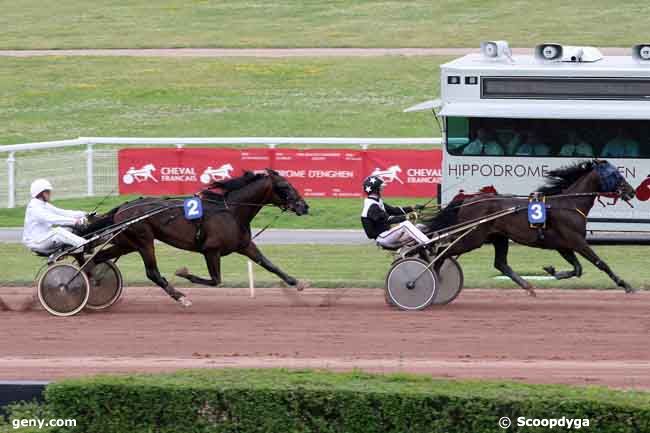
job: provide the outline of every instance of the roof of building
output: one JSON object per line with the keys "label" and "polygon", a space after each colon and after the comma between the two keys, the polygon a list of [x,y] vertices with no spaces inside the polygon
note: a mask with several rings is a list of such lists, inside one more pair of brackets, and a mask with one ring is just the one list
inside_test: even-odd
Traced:
{"label": "roof of building", "polygon": [[532,55],[513,55],[510,60],[506,58],[492,59],[477,53],[464,56],[444,64],[440,67],[445,71],[465,71],[469,70],[492,71],[499,74],[509,71],[536,72],[543,74],[559,72],[572,75],[578,73],[589,74],[617,73],[626,72],[650,78],[650,61],[641,62],[631,56],[605,56],[596,62],[577,62],[543,61],[536,58]]}

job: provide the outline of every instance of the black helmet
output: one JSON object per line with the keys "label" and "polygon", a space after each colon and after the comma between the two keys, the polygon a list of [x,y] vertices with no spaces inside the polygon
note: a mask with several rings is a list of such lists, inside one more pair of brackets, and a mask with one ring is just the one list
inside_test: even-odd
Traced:
{"label": "black helmet", "polygon": [[368,195],[373,194],[378,194],[381,192],[381,188],[384,182],[379,176],[369,176],[364,180],[363,184],[364,192]]}

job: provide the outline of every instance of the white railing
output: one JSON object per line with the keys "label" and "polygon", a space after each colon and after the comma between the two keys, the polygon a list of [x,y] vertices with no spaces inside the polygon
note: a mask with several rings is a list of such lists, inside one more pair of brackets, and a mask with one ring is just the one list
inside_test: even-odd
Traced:
{"label": "white railing", "polygon": [[[0,153],[7,153],[6,200],[3,200],[10,209],[17,205],[17,191],[19,187],[17,180],[17,164],[20,160],[16,154],[22,152],[45,151],[67,147],[85,147],[83,158],[85,162],[85,170],[80,172],[77,167],[69,167],[65,166],[80,159],[74,155],[68,160],[57,161],[52,154],[36,154],[31,157],[32,162],[40,158],[46,159],[42,165],[35,164],[34,173],[28,173],[32,177],[43,177],[39,167],[45,167],[49,172],[64,170],[78,181],[82,180],[78,173],[85,173],[85,191],[71,192],[70,196],[82,194],[93,196],[96,192],[96,146],[104,145],[123,146],[141,145],[174,146],[181,148],[187,145],[263,145],[272,148],[283,145],[295,145],[358,146],[363,149],[378,145],[401,146],[426,145],[441,145],[441,138],[352,138],[330,137],[168,137],[163,138],[107,137],[80,137],[76,139],[0,146]],[[105,165],[106,170],[111,171],[116,167],[116,154],[109,154],[108,158],[114,160]],[[21,191],[27,187],[28,179],[20,183]],[[5,186],[0,183],[0,197]]]}

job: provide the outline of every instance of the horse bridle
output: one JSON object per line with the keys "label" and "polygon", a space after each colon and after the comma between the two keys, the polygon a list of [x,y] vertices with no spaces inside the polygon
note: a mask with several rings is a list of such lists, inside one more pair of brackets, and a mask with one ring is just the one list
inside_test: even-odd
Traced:
{"label": "horse bridle", "polygon": [[[268,178],[271,182],[270,188],[268,190],[264,198],[264,201],[270,200],[269,194],[270,195],[274,193],[278,194],[283,202],[282,204],[268,203],[264,204],[260,203],[236,202],[229,202],[224,195],[224,202],[227,208],[232,205],[240,206],[263,207],[276,207],[280,208],[283,212],[288,210],[293,203],[297,201],[290,198],[284,194],[280,193],[275,187],[280,185],[274,185],[273,181],[270,176],[266,178]],[[282,186],[291,186],[288,182],[284,181]]]}

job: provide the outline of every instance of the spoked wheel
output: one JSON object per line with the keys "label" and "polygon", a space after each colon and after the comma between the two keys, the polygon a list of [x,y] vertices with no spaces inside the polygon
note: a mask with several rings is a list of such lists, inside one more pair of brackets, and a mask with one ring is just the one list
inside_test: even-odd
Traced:
{"label": "spoked wheel", "polygon": [[[42,276],[44,272],[48,269],[49,269],[49,265],[45,262],[38,270],[34,278],[34,286],[37,287]],[[76,264],[76,262],[72,257],[66,256],[67,257],[63,257],[58,261],[55,263],[63,263]]]}
{"label": "spoked wheel", "polygon": [[437,285],[435,273],[429,268],[427,263],[419,259],[411,258],[407,258],[395,262],[390,269],[386,278],[386,297],[388,302],[404,310],[420,310],[425,308],[430,305],[436,293]]}
{"label": "spoked wheel", "polygon": [[50,313],[57,316],[71,316],[77,313],[83,309],[88,301],[90,292],[90,287],[88,279],[84,273],[79,271],[77,266],[69,264],[55,264],[44,271],[38,282],[38,296],[39,300],[45,309]]}
{"label": "spoked wheel", "polygon": [[90,271],[86,272],[90,285],[90,295],[86,307],[91,310],[100,310],[109,308],[119,300],[123,290],[123,280],[122,275],[118,267],[112,261],[107,261],[94,266]]}
{"label": "spoked wheel", "polygon": [[432,303],[435,305],[444,305],[453,301],[460,293],[463,287],[464,281],[464,277],[462,269],[460,265],[456,259],[449,257],[444,260],[441,265],[437,265],[436,268],[438,287],[437,292]]}

